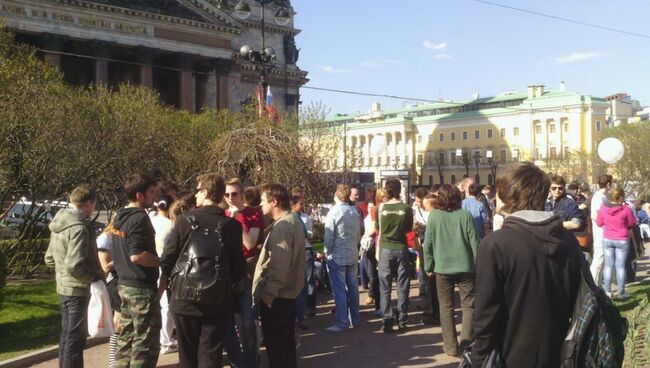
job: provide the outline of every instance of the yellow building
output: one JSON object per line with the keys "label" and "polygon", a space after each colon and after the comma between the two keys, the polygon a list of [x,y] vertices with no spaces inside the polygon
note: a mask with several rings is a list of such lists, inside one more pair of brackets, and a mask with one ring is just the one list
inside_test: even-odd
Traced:
{"label": "yellow building", "polygon": [[[379,102],[366,114],[353,116],[339,115],[328,120],[329,126],[336,126],[342,143],[345,139],[347,149],[343,150],[343,143],[337,157],[332,158],[330,169],[334,171],[373,172],[378,182],[381,170],[411,170],[413,185],[429,185],[441,183],[452,183],[465,176],[476,176],[480,184],[492,184],[499,167],[517,161],[532,161],[547,171],[563,175],[569,180],[593,182],[594,176],[600,171],[593,158],[600,136],[606,125],[606,113],[609,105],[606,99],[564,91],[563,85],[557,90],[545,90],[544,86],[528,86],[527,92],[508,92],[494,97],[478,98],[464,102],[438,102],[392,111],[382,111]],[[381,134],[386,138],[386,149],[375,153],[370,149],[373,139]]]}

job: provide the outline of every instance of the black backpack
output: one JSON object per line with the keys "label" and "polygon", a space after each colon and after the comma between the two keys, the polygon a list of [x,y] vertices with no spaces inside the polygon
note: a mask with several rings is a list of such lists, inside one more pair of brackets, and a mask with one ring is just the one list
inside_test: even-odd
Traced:
{"label": "black backpack", "polygon": [[602,290],[596,286],[588,269],[584,260],[581,264],[581,282],[575,305],[571,324],[561,350],[561,368],[617,368],[622,366],[624,358],[624,343],[627,333],[628,324],[626,319],[622,318],[617,308]]}
{"label": "black backpack", "polygon": [[203,304],[217,304],[223,302],[229,295],[231,288],[231,284],[228,267],[228,259],[221,235],[221,223],[215,227],[200,226],[196,219],[193,215],[186,215],[192,230],[190,236],[181,253],[171,273],[171,291],[172,298],[181,301]]}

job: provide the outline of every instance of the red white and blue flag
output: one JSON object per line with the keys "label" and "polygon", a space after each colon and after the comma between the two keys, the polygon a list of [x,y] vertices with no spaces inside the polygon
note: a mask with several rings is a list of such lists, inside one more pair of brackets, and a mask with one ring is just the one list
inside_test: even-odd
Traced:
{"label": "red white and blue flag", "polygon": [[280,116],[278,110],[274,107],[273,102],[273,97],[270,86],[267,86],[266,105],[266,110],[267,116],[268,116],[274,121],[272,122],[278,123],[280,120]]}

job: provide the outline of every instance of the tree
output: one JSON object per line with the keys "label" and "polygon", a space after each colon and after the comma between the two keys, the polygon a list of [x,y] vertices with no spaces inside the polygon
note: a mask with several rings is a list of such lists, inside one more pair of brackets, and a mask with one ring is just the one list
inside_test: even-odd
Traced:
{"label": "tree", "polygon": [[[648,150],[648,142],[650,142],[650,121],[642,121],[635,123],[623,124],[616,127],[608,128],[605,132],[606,136],[617,138],[622,141],[625,149],[625,153],[623,157],[618,163],[609,166],[617,181],[630,193],[636,193],[641,197],[648,193],[650,182],[650,150]],[[606,164],[599,160],[604,166]]]}

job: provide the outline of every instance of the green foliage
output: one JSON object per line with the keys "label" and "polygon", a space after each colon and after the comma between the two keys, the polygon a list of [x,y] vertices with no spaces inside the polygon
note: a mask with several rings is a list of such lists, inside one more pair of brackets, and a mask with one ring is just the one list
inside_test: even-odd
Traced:
{"label": "green foliage", "polygon": [[38,281],[13,283],[6,286],[5,294],[5,301],[0,309],[0,361],[24,354],[30,351],[48,346],[55,345],[58,341],[61,323],[59,298],[57,294],[54,280]]}
{"label": "green foliage", "polygon": [[315,242],[322,242],[324,239],[324,227],[325,227],[324,223],[315,223],[314,222],[313,227],[314,228],[312,241]]}
{"label": "green foliage", "polygon": [[13,239],[0,241],[0,255],[5,259],[6,265],[6,275],[10,276],[27,277],[32,275],[35,271],[44,266],[44,256],[49,244],[49,239],[39,238],[35,239],[21,240]]}
{"label": "green foliage", "polygon": [[4,297],[4,290],[6,285],[7,271],[7,267],[6,256],[2,253],[0,251],[0,307],[1,307]]}

